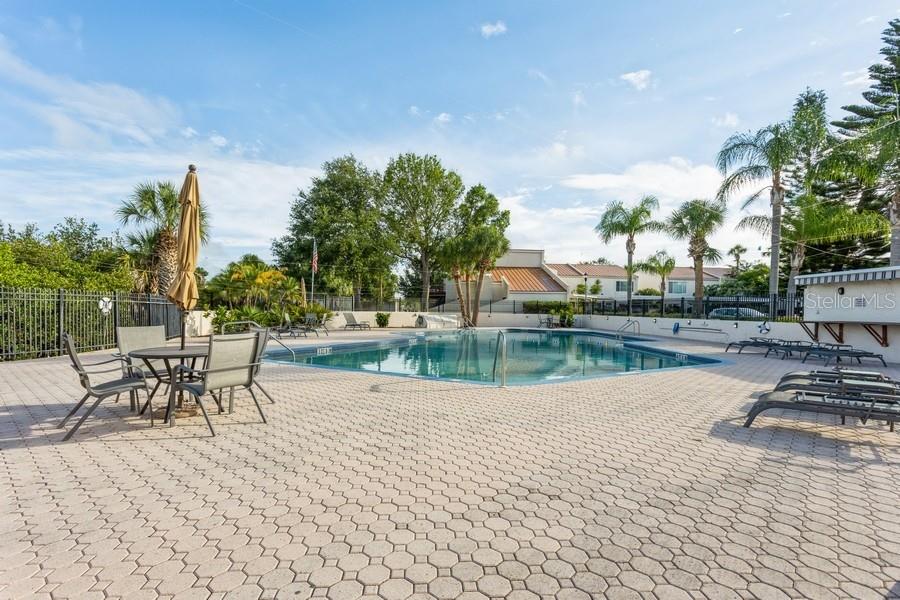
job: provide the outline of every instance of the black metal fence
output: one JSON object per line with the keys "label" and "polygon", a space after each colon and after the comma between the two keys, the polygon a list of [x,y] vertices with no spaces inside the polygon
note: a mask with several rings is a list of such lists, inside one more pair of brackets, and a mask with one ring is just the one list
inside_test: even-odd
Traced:
{"label": "black metal fence", "polygon": [[180,334],[180,310],[164,297],[154,295],[74,290],[0,287],[0,361],[4,361],[53,356],[63,354],[62,333],[68,333],[73,336],[79,349],[87,351],[114,347],[116,343],[116,326],[165,325],[167,337],[174,337]]}
{"label": "black metal fence", "polygon": [[[698,311],[694,312],[695,301],[693,297],[666,298],[664,308],[659,297],[633,298],[631,305],[631,316],[686,318],[698,315],[706,319],[803,321],[803,295],[786,296],[724,296],[704,297]],[[568,302],[556,301],[523,301],[507,300],[482,303],[480,310],[483,313],[546,314],[552,311],[556,312],[564,306],[568,306],[577,314],[625,316],[629,314],[626,300],[610,299],[587,299],[573,297]]]}

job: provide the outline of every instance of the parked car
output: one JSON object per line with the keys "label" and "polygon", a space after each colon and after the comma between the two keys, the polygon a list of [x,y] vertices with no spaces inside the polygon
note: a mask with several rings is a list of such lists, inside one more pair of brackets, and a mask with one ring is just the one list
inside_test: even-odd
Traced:
{"label": "parked car", "polygon": [[766,314],[754,309],[743,307],[725,307],[712,310],[707,317],[712,319],[767,320]]}

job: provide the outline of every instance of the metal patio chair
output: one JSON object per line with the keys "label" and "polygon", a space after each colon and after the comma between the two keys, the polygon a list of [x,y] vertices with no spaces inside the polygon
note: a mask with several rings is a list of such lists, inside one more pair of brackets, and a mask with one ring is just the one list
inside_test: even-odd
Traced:
{"label": "metal patio chair", "polygon": [[200,408],[212,435],[216,433],[203,402],[202,397],[208,393],[212,395],[218,407],[220,415],[223,411],[222,397],[225,390],[229,391],[229,409],[233,409],[233,393],[235,388],[243,388],[249,392],[255,403],[263,422],[267,421],[253,388],[260,364],[259,359],[262,353],[264,339],[267,334],[260,331],[255,331],[249,334],[218,335],[210,337],[208,357],[204,369],[195,369],[181,364],[174,369],[166,416],[167,420],[173,418],[175,396],[177,392],[182,391],[192,394]]}
{"label": "metal patio chair", "polygon": [[[117,397],[123,393],[133,394],[136,401],[136,393],[143,388],[150,404],[150,392],[142,369],[129,364],[127,360],[121,357],[117,357],[88,365],[82,363],[75,349],[75,344],[71,335],[64,333],[63,337],[65,348],[71,360],[73,369],[78,373],[80,382],[86,393],[57,426],[63,429],[69,419],[82,407],[89,398],[96,398],[72,429],[68,431],[62,441],[68,441],[104,399],[113,396]],[[97,383],[91,380],[91,376],[103,373],[110,373],[118,371],[128,374],[121,378]],[[115,367],[96,371],[91,368],[114,363],[119,363]],[[153,427],[152,406],[150,420]]]}
{"label": "metal patio chair", "polygon": [[[143,349],[161,347],[166,345],[166,331],[164,325],[158,326],[146,326],[120,327],[116,329],[118,352],[116,356],[124,358],[130,365],[136,363],[129,356],[130,352]],[[150,367],[138,360],[138,364],[133,365],[143,370],[145,376],[152,376],[157,380],[150,394],[152,398],[162,384],[169,385],[168,372],[163,361],[150,361]]]}

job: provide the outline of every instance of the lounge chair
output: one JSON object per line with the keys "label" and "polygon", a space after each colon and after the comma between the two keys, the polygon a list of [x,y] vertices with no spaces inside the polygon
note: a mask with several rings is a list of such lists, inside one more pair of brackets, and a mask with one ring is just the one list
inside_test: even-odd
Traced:
{"label": "lounge chair", "polygon": [[[143,349],[161,347],[166,345],[166,335],[165,326],[144,326],[122,327],[116,328],[116,332],[118,351],[114,356],[124,358],[128,365],[133,364],[141,369],[146,377],[152,377],[157,381],[150,394],[152,398],[163,384],[169,385],[169,374],[164,362],[160,360],[154,361],[149,361],[149,365],[143,361],[133,361],[129,356],[130,352]],[[128,375],[127,370],[123,368],[123,377]],[[132,404],[134,404],[134,398],[132,393]]]}
{"label": "lounge chair", "polygon": [[784,343],[784,339],[772,338],[752,337],[746,340],[731,342],[726,346],[725,351],[726,352],[733,347],[737,347],[739,355],[746,348],[758,348],[767,350],[770,348]]}
{"label": "lounge chair", "polygon": [[304,321],[304,327],[309,331],[315,332],[318,338],[319,331],[323,331],[328,337],[329,331],[324,321],[319,319],[319,316],[315,313],[306,313]]}
{"label": "lounge chair", "polygon": [[820,379],[833,381],[848,378],[857,380],[894,382],[900,385],[900,381],[895,380],[878,371],[836,368],[831,370],[820,370],[796,371],[787,373],[781,377],[780,382],[784,382],[792,380],[801,380]]}
{"label": "lounge chair", "polygon": [[357,321],[354,314],[351,312],[344,312],[344,317],[346,322],[344,326],[344,330],[345,329],[371,330],[371,324],[367,321]]}
{"label": "lounge chair", "polygon": [[301,335],[308,338],[308,328],[304,325],[297,325],[293,324],[289,316],[285,312],[282,324],[272,329],[277,338],[280,339],[284,336],[291,337],[297,337]]}
{"label": "lounge chair", "polygon": [[795,353],[800,354],[806,352],[809,348],[813,347],[813,343],[806,341],[781,340],[779,344],[774,345],[767,350],[764,357],[768,357],[771,352],[778,356],[780,355],[783,360],[789,357],[793,357]]}
{"label": "lounge chair", "polygon": [[774,391],[763,394],[750,409],[743,427],[749,427],[760,413],[772,409],[781,409],[839,415],[845,421],[846,417],[857,417],[864,423],[869,419],[883,420],[890,424],[890,430],[894,431],[895,423],[900,421],[900,403],[884,401],[876,397],[854,396],[842,396],[834,394],[819,394],[801,391],[795,392]]}
{"label": "lounge chair", "polygon": [[[62,420],[57,428],[64,428],[69,419],[84,405],[88,398],[96,398],[72,429],[68,431],[62,441],[68,441],[94,411],[103,399],[113,396],[119,397],[123,393],[129,393],[132,397],[133,403],[137,400],[136,395],[139,390],[144,390],[148,397],[147,404],[151,402],[150,392],[142,369],[129,364],[127,360],[121,357],[117,357],[88,365],[83,364],[76,352],[74,340],[68,333],[63,333],[64,345],[72,363],[72,368],[78,373],[80,382],[86,393]],[[121,371],[127,374],[121,378],[98,383],[91,380],[92,375]],[[114,363],[118,365],[114,367],[97,371],[91,368]],[[150,411],[150,422],[153,427],[152,405]]]}
{"label": "lounge chair", "polygon": [[880,361],[883,366],[887,366],[882,354],[878,354],[873,352],[854,348],[850,345],[838,344],[818,344],[806,349],[802,361],[804,363],[810,358],[818,358],[823,359],[826,367],[833,358],[837,364],[845,358],[851,361],[855,358],[858,364],[862,363],[861,358],[869,358]]}
{"label": "lounge chair", "polygon": [[794,378],[781,381],[775,386],[774,391],[803,391],[821,393],[831,393],[843,396],[864,394],[868,396],[876,396],[896,402],[900,402],[900,385],[892,382],[847,378],[835,379],[800,379]]}
{"label": "lounge chair", "polygon": [[209,351],[204,369],[194,369],[184,365],[177,366],[173,373],[173,384],[170,390],[167,418],[171,419],[177,391],[185,391],[195,397],[212,435],[216,435],[202,399],[209,392],[215,399],[220,415],[223,411],[222,398],[224,390],[229,390],[229,412],[233,411],[234,388],[243,388],[249,392],[258,410],[263,422],[267,422],[253,388],[255,377],[259,369],[258,357],[261,356],[260,343],[263,337],[260,332],[256,331],[249,334],[239,334],[210,336]]}

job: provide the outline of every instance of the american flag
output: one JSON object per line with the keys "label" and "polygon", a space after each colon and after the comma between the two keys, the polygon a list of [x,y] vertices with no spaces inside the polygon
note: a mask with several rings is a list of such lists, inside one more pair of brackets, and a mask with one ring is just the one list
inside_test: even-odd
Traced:
{"label": "american flag", "polygon": [[318,273],[318,254],[316,242],[314,241],[313,253],[312,257],[311,268],[313,273]]}

